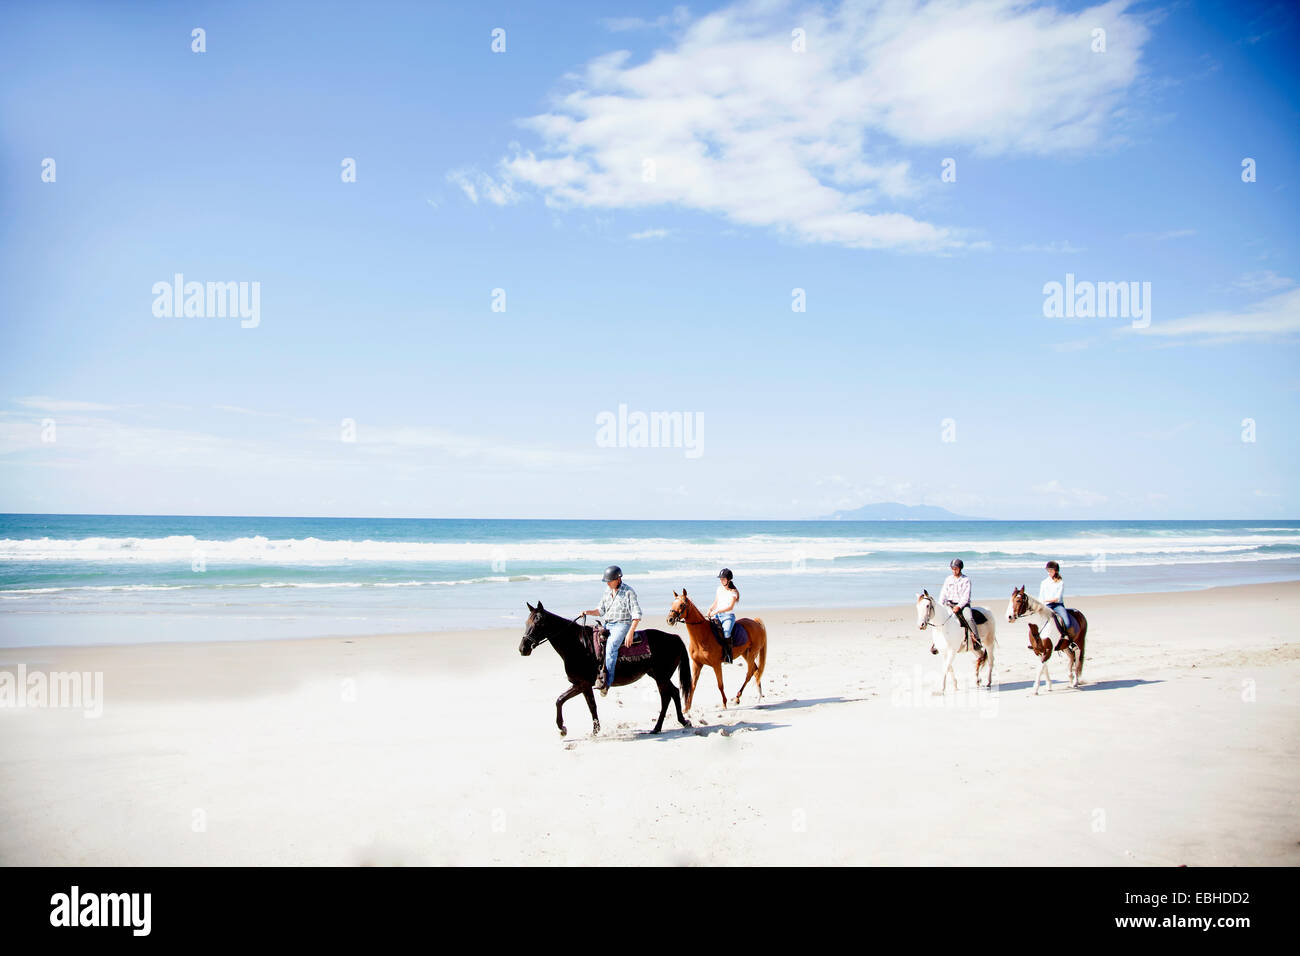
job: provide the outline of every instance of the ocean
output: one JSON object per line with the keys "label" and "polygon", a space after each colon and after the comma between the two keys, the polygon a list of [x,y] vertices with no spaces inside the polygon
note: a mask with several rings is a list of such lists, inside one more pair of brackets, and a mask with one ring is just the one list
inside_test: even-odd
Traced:
{"label": "ocean", "polygon": [[681,521],[385,519],[52,515],[2,515],[0,519],[0,646],[265,639],[521,626],[527,600],[570,616],[599,602],[603,567],[617,562],[638,594],[648,623],[662,624],[674,589],[688,588],[707,605],[720,567],[731,567],[742,594],[742,614],[780,607],[906,605],[920,589],[940,587],[952,556],[964,558],[977,602],[1001,611],[1013,586],[1037,586],[1049,557],[1061,562],[1069,600],[1093,594],[1175,590],[1300,579],[1300,521]]}

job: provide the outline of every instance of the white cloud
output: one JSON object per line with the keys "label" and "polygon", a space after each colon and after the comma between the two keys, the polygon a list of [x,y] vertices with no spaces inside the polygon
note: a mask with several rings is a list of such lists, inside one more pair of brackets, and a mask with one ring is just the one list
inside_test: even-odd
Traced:
{"label": "white cloud", "polygon": [[1148,327],[1141,329],[1123,329],[1119,331],[1178,340],[1193,340],[1199,344],[1215,344],[1237,341],[1280,338],[1300,333],[1300,287],[1270,297],[1239,310],[1223,310],[1201,313],[1166,322],[1153,321]]}
{"label": "white cloud", "polygon": [[593,465],[599,460],[597,454],[553,449],[456,433],[439,428],[424,426],[383,426],[358,423],[356,441],[358,445],[386,452],[436,452],[457,459],[476,459],[490,463],[506,465],[546,466]]}
{"label": "white cloud", "polygon": [[[625,50],[594,58],[550,111],[523,121],[542,140],[539,149],[516,151],[498,164],[495,176],[461,170],[455,180],[474,203],[488,187],[513,197],[520,188],[536,189],[552,206],[621,209],[668,205],[715,214],[735,224],[773,229],[802,240],[865,248],[943,250],[971,245],[962,231],[916,219],[896,207],[938,182],[938,148],[987,154],[1067,154],[1116,142],[1112,122],[1124,93],[1138,77],[1138,61],[1149,30],[1120,0],[1073,13],[1013,0],[889,0],[883,3],[849,0],[830,8],[769,0],[747,0],[693,21],[672,44],[639,63]],[[914,175],[906,150],[925,150],[927,167]],[[1091,52],[1091,31],[1107,29],[1107,52]],[[806,53],[792,51],[791,30],[798,27],[806,32]]]}
{"label": "white cloud", "polygon": [[476,205],[481,197],[497,205],[505,205],[518,201],[519,197],[510,181],[506,180],[498,181],[480,171],[468,168],[451,170],[447,175],[447,181],[459,186],[470,201]]}
{"label": "white cloud", "polygon": [[15,399],[16,403],[23,406],[44,411],[55,412],[106,411],[113,410],[115,406],[91,402],[68,400],[59,400],[42,396],[27,397]]}
{"label": "white cloud", "polygon": [[1280,276],[1271,270],[1261,270],[1244,274],[1233,282],[1233,286],[1253,294],[1265,294],[1291,287],[1296,281],[1288,277]]}
{"label": "white cloud", "polygon": [[612,32],[621,32],[637,30],[658,29],[663,29],[670,26],[681,26],[689,20],[689,10],[684,6],[676,6],[670,14],[661,15],[653,20],[649,20],[639,17],[606,18],[601,21],[605,28]]}
{"label": "white cloud", "polygon": [[1045,244],[1033,243],[1020,246],[1020,251],[1029,252],[1060,253],[1078,253],[1084,251],[1081,247],[1074,246],[1067,240],[1053,241]]}
{"label": "white cloud", "polygon": [[269,431],[251,434],[243,427],[211,432],[69,413],[58,418],[55,442],[46,443],[40,421],[19,413],[0,411],[0,456],[39,452],[41,457],[28,460],[33,464],[46,465],[57,450],[62,461],[77,460],[87,467],[106,460],[148,467],[177,465],[298,463],[327,467],[355,465],[360,454],[370,466],[382,462],[384,467],[447,468],[510,469],[563,470],[575,465],[591,468],[602,463],[597,452],[547,447],[483,435],[471,435],[423,425],[386,425],[359,421],[354,442],[341,442],[340,424],[232,406],[211,406],[219,411],[280,422]]}
{"label": "white cloud", "polygon": [[1067,487],[1058,480],[1054,479],[1045,483],[1033,486],[1031,490],[1040,495],[1055,497],[1058,508],[1067,508],[1092,507],[1106,503],[1109,499],[1106,495],[1093,492],[1085,489]]}
{"label": "white cloud", "polygon": [[628,238],[633,240],[660,239],[666,238],[671,231],[662,228],[653,228],[630,234]]}

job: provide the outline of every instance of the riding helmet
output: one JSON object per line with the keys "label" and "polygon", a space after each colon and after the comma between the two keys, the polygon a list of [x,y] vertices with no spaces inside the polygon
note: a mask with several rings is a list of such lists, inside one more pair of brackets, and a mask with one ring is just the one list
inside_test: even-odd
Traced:
{"label": "riding helmet", "polygon": [[725,579],[729,581],[733,579],[733,575],[730,569],[724,567],[718,574],[717,577],[721,579]]}
{"label": "riding helmet", "polygon": [[959,558],[954,558],[950,563],[950,568],[956,569],[960,569],[964,568],[964,562]]}
{"label": "riding helmet", "polygon": [[621,568],[616,565],[611,565],[605,570],[602,581],[606,583],[616,580],[621,579],[622,575]]}

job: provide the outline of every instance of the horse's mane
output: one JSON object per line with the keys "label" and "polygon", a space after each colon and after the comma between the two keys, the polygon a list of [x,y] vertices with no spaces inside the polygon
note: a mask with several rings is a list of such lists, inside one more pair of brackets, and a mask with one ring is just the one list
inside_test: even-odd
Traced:
{"label": "horse's mane", "polygon": [[690,599],[687,593],[684,590],[681,596],[686,602],[682,609],[683,616],[681,621],[685,622],[685,613],[688,607],[693,608],[699,617],[705,618],[704,613],[692,599]]}
{"label": "horse's mane", "polygon": [[550,626],[553,622],[560,625],[574,628],[577,638],[577,643],[584,653],[590,655],[595,655],[595,650],[591,645],[590,636],[599,625],[595,624],[581,625],[576,621],[543,608],[539,608],[543,616],[542,620],[546,626]]}
{"label": "horse's mane", "polygon": [[1029,594],[1026,589],[1024,593],[1029,609],[1035,613],[1042,615],[1049,615],[1050,613],[1046,606],[1037,599]]}

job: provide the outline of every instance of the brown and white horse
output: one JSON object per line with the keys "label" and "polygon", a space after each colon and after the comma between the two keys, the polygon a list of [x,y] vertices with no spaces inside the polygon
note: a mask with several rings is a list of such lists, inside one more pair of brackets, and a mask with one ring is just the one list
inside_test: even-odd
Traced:
{"label": "brown and white horse", "polygon": [[[969,649],[965,630],[958,619],[946,605],[939,605],[935,598],[924,589],[917,597],[917,623],[921,630],[931,629],[932,642],[931,653],[943,655],[943,680],[938,693],[945,693],[948,677],[952,675],[954,689],[957,689],[957,678],[952,668],[953,660],[957,654]],[[988,663],[988,672],[986,686],[991,686],[996,644],[995,623],[993,617],[986,608],[972,606],[972,610],[984,617],[983,621],[976,620],[976,627],[982,647],[975,652],[975,683],[979,685],[981,667]]]}
{"label": "brown and white horse", "polygon": [[[689,598],[684,587],[680,595],[674,590],[674,600],[668,613],[667,624],[674,625],[679,621],[686,623],[688,634],[688,653],[692,662],[692,674],[689,688],[685,690],[685,710],[689,713],[701,670],[706,665],[714,669],[724,709],[727,705],[722,673],[723,649],[713,632],[711,623]],[[761,681],[766,662],[767,646],[767,631],[761,618],[738,618],[735,626],[745,628],[749,639],[746,645],[736,649],[736,656],[744,659],[747,665],[746,678],[732,703],[739,704],[742,693],[751,678],[755,679],[760,699],[762,698]]]}
{"label": "brown and white horse", "polygon": [[1076,687],[1082,683],[1081,679],[1088,623],[1084,615],[1075,608],[1068,609],[1072,622],[1068,634],[1062,630],[1057,616],[1043,604],[1027,594],[1024,586],[1013,590],[1007,609],[1007,621],[1025,620],[1029,630],[1029,648],[1040,659],[1040,666],[1034,682],[1034,693],[1037,694],[1040,680],[1046,678],[1048,692],[1053,690],[1048,665],[1053,650],[1066,652],[1070,657],[1069,674],[1069,686]]}

